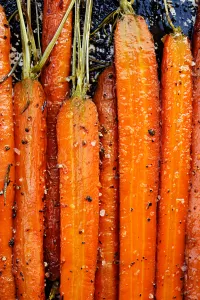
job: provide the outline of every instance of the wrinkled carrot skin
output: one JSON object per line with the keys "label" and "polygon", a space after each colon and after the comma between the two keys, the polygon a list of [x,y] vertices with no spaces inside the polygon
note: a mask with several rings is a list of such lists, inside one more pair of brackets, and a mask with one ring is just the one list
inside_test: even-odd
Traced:
{"label": "wrinkled carrot skin", "polygon": [[153,40],[146,24],[143,18],[139,16],[126,15],[118,21],[115,33],[115,57],[117,96],[118,104],[119,134],[119,162],[120,184],[120,275],[119,300],[130,299],[148,299],[154,297],[155,262],[156,240],[156,200],[158,193],[159,134],[159,86],[157,72],[157,66]]}
{"label": "wrinkled carrot skin", "polygon": [[101,184],[100,195],[100,210],[99,233],[98,256],[98,261],[95,282],[95,299],[105,299],[114,300],[118,298],[118,257],[119,249],[118,226],[119,218],[118,213],[119,205],[119,199],[118,195],[119,191],[118,174],[118,140],[117,107],[117,103],[115,87],[115,76],[114,67],[111,66],[105,69],[105,71],[99,76],[97,89],[94,96],[94,101],[97,107],[99,117],[100,129],[101,152],[100,179]]}
{"label": "wrinkled carrot skin", "polygon": [[84,101],[80,98],[75,97],[72,100],[65,102],[59,114],[57,127],[58,147],[58,161],[60,169],[60,198],[61,220],[61,281],[60,292],[64,299],[75,300],[93,299],[94,295],[94,284],[97,256],[98,233],[99,213],[99,151],[98,128],[98,121],[96,108],[93,102],[89,99]]}
{"label": "wrinkled carrot skin", "polygon": [[[43,201],[45,186],[45,177],[46,163],[45,159],[46,151],[46,116],[43,108],[45,97],[42,87],[38,81],[33,81],[30,79],[26,79],[21,82],[17,83],[14,88],[14,119],[15,123],[16,171],[16,210],[15,227],[14,264],[14,272],[17,289],[17,293],[18,299],[44,299],[44,273],[43,250]],[[23,112],[27,103],[30,103],[27,109]]]}
{"label": "wrinkled carrot skin", "polygon": [[187,270],[185,276],[185,299],[188,300],[200,299],[200,222],[199,224],[200,216],[200,167],[199,162],[200,156],[200,145],[199,141],[200,137],[200,93],[200,81],[199,77],[200,59],[200,51],[199,53],[200,45],[200,6],[198,10],[194,31],[193,50],[194,55],[194,59],[196,64],[193,69],[193,121],[192,144],[192,154],[191,181],[191,189],[189,199],[189,207],[187,219],[186,244],[186,258]]}
{"label": "wrinkled carrot skin", "polygon": [[156,284],[157,288],[156,297],[157,300],[174,299],[182,299],[184,261],[185,239],[186,219],[188,207],[188,194],[189,184],[190,162],[191,161],[190,154],[192,123],[192,75],[191,70],[192,58],[188,39],[179,33],[169,35],[165,37],[162,65],[161,95],[162,99],[162,137],[160,198],[158,216],[158,232],[157,273]]}
{"label": "wrinkled carrot skin", "polygon": [[[60,269],[60,228],[59,189],[59,171],[57,167],[57,148],[56,129],[57,117],[61,104],[66,97],[69,96],[69,84],[66,79],[70,74],[71,51],[72,37],[72,14],[70,14],[56,45],[53,50],[46,65],[42,74],[42,82],[47,98],[47,193],[45,203],[45,237],[44,241],[45,255],[45,260],[48,264],[47,270],[49,279],[54,280],[59,277]],[[44,51],[53,37],[70,2],[69,0],[60,1],[44,0],[42,47]]]}
{"label": "wrinkled carrot skin", "polygon": [[[6,299],[15,300],[15,289],[14,278],[12,272],[12,244],[13,246],[12,234],[13,227],[12,220],[12,209],[14,202],[14,188],[13,186],[15,177],[14,164],[14,142],[13,119],[12,94],[12,79],[10,78],[0,85],[0,156],[1,160],[0,175],[0,189],[1,193],[0,198],[0,288],[1,300],[8,300]],[[10,64],[9,60],[10,48],[10,31],[3,8],[0,5],[0,81],[10,70]],[[10,170],[8,176],[10,182],[6,190],[6,197],[2,194],[4,189],[6,174],[8,169],[10,165]]]}

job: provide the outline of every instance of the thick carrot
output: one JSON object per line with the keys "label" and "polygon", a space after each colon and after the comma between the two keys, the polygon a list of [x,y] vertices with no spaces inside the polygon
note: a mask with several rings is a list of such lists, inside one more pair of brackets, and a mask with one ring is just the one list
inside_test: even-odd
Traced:
{"label": "thick carrot", "polygon": [[[14,265],[18,299],[44,299],[44,274],[43,251],[43,200],[45,185],[45,177],[44,175],[46,166],[45,163],[46,139],[46,118],[42,108],[44,104],[45,98],[44,92],[39,82],[31,79],[26,79],[21,82],[17,83],[14,88],[14,107],[16,160],[16,206],[17,212],[15,222],[15,228]],[[23,110],[27,103],[30,103],[27,109],[23,113]]]}
{"label": "thick carrot", "polygon": [[61,288],[60,286],[61,295],[66,299],[70,300],[93,299],[94,287],[94,278],[96,267],[96,262],[98,235],[99,207],[98,199],[99,189],[99,154],[98,125],[97,112],[94,103],[90,100],[84,100],[80,98],[75,98],[66,102],[62,108],[58,118],[57,132],[58,136],[58,161],[60,169],[60,202],[61,212]]}
{"label": "thick carrot", "polygon": [[161,88],[162,104],[162,147],[160,198],[158,216],[158,234],[157,273],[156,284],[157,288],[156,299],[160,300],[171,299],[182,299],[183,277],[183,272],[185,268],[184,263],[185,238],[186,220],[188,205],[189,173],[190,171],[190,151],[192,123],[192,75],[191,71],[192,59],[189,40],[178,31],[174,33],[166,36],[164,42],[164,48],[162,64],[162,84]]}
{"label": "thick carrot", "polygon": [[[14,186],[13,188],[15,174],[14,169],[14,143],[13,120],[12,93],[12,79],[10,78],[0,84],[0,156],[1,160],[0,175],[0,288],[1,300],[8,300],[6,299],[15,300],[15,286],[12,271],[12,247],[14,242],[13,238],[12,209],[14,202]],[[11,45],[10,44],[10,31],[3,8],[0,5],[0,81],[5,77],[10,70],[10,64],[9,57]]]}
{"label": "thick carrot", "polygon": [[156,243],[156,200],[158,193],[159,134],[159,86],[157,72],[157,66],[153,40],[146,23],[142,17],[133,15],[131,9],[129,13],[124,15],[118,20],[115,35],[115,57],[117,96],[118,104],[119,134],[119,163],[120,185],[120,276],[119,299],[150,299],[154,297],[155,259]]}
{"label": "thick carrot", "polygon": [[119,248],[118,225],[119,220],[118,211],[119,205],[118,190],[118,137],[117,108],[115,88],[115,75],[114,68],[110,65],[99,77],[98,86],[94,96],[94,101],[97,106],[99,117],[101,137],[101,151],[100,149],[101,156],[100,179],[101,184],[100,195],[100,211],[99,234],[98,256],[98,260],[95,283],[95,299],[107,299],[114,300],[118,298],[118,259]]}
{"label": "thick carrot", "polygon": [[[70,75],[71,49],[72,37],[72,16],[71,13],[52,52],[42,74],[42,82],[47,98],[47,193],[45,201],[45,233],[44,246],[45,260],[48,264],[47,270],[49,279],[54,280],[59,277],[60,265],[60,219],[59,196],[59,171],[57,167],[57,148],[56,129],[57,117],[61,104],[65,98],[69,96],[69,83],[66,78]],[[53,37],[70,2],[69,0],[60,1],[44,0],[43,27],[42,46],[44,51]]]}
{"label": "thick carrot", "polygon": [[77,0],[75,7],[75,21],[74,46],[77,50],[78,56],[74,50],[73,63],[73,73],[74,81],[72,98],[65,102],[58,116],[57,130],[58,148],[58,165],[60,169],[60,202],[61,234],[61,284],[60,289],[61,297],[70,300],[82,300],[94,298],[94,285],[97,256],[98,233],[99,213],[99,152],[98,123],[97,110],[95,104],[86,96],[89,80],[88,59],[90,26],[93,0],[87,0],[85,16],[83,37],[81,43],[77,42],[81,40],[80,33],[80,9],[79,0]]}
{"label": "thick carrot", "polygon": [[200,170],[199,162],[200,146],[199,140],[200,132],[200,107],[199,103],[200,87],[199,71],[200,65],[200,51],[199,53],[200,45],[200,6],[199,6],[195,25],[194,29],[193,46],[194,59],[196,64],[193,70],[194,77],[193,78],[193,122],[192,145],[192,157],[191,180],[191,189],[189,199],[189,206],[187,222],[186,253],[186,258],[187,270],[185,278],[185,299],[200,299],[200,222],[199,224],[200,216]]}

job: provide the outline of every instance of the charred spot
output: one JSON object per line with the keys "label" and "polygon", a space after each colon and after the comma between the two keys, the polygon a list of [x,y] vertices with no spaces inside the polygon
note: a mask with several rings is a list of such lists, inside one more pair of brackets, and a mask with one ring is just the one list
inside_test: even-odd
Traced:
{"label": "charred spot", "polygon": [[6,40],[7,38],[7,36],[4,36],[3,39]]}
{"label": "charred spot", "polygon": [[6,28],[9,28],[9,25],[8,24],[4,24],[5,29]]}

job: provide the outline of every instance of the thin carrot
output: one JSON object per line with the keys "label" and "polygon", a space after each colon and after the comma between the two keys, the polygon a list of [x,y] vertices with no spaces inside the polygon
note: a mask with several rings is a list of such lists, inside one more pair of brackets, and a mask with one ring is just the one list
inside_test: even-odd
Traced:
{"label": "thin carrot", "polygon": [[[12,272],[12,249],[14,241],[13,236],[12,208],[14,204],[14,188],[13,186],[15,177],[14,166],[14,144],[13,121],[12,92],[12,79],[10,78],[0,84],[0,155],[1,159],[0,176],[0,292],[2,300],[8,300],[6,299],[15,300],[15,289],[14,278]],[[10,31],[2,5],[0,7],[0,80],[3,79],[10,70],[10,64],[9,57],[11,45],[10,44]]]}
{"label": "thin carrot", "polygon": [[45,176],[46,128],[46,116],[42,108],[45,101],[45,96],[41,85],[38,81],[31,78],[30,65],[31,59],[28,47],[28,39],[23,18],[20,1],[21,0],[17,0],[18,10],[19,10],[22,38],[24,63],[23,74],[23,80],[15,85],[14,90],[14,130],[15,134],[16,160],[16,208],[17,212],[15,220],[15,234],[14,257],[14,272],[17,289],[17,293],[18,299],[44,299],[44,275],[43,252],[43,200],[45,185]]}
{"label": "thin carrot", "polygon": [[191,179],[191,189],[189,199],[189,207],[187,220],[186,243],[186,260],[187,270],[185,276],[185,299],[200,299],[200,222],[199,224],[200,216],[200,171],[199,161],[200,147],[199,141],[200,131],[199,125],[200,119],[200,108],[199,104],[200,82],[199,76],[200,60],[200,51],[199,53],[200,45],[200,5],[197,14],[196,21],[194,29],[193,44],[193,51],[195,63],[193,70],[193,122],[192,145],[192,156]]}
{"label": "thin carrot", "polygon": [[[99,209],[99,155],[98,122],[97,111],[94,103],[89,99],[85,97],[88,81],[88,72],[85,79],[85,71],[88,65],[87,59],[92,5],[92,0],[86,1],[86,12],[83,39],[78,46],[78,59],[76,71],[76,87],[71,99],[65,102],[58,116],[57,130],[58,146],[58,165],[60,169],[60,207],[61,211],[60,215],[61,221],[61,284],[60,288],[61,296],[69,300],[78,300],[93,299],[94,295],[94,283],[96,267],[98,235]],[[79,8],[80,2],[76,0],[75,37],[75,41],[80,40],[79,21]]]}
{"label": "thin carrot", "polygon": [[[42,74],[42,82],[47,99],[47,194],[45,198],[45,231],[44,248],[45,260],[48,265],[47,270],[49,279],[54,280],[59,277],[60,269],[60,219],[59,196],[59,171],[57,167],[57,148],[56,129],[57,117],[61,104],[66,97],[69,97],[69,82],[66,80],[70,73],[72,34],[72,16],[71,13],[50,56]],[[57,29],[70,2],[69,0],[60,1],[44,0],[43,23],[43,27],[42,46],[44,51],[53,37]]]}
{"label": "thin carrot", "polygon": [[175,29],[173,33],[166,36],[164,40],[164,47],[162,65],[161,95],[162,99],[162,128],[161,173],[160,198],[158,214],[158,243],[156,287],[157,285],[156,299],[160,300],[171,299],[182,299],[184,262],[185,239],[186,219],[188,207],[188,197],[190,164],[190,154],[192,121],[192,71],[191,73],[192,58],[189,40],[180,31],[180,29]]}
{"label": "thin carrot", "polygon": [[130,2],[122,0],[120,3],[122,10],[122,17],[118,20],[115,32],[115,57],[117,96],[118,104],[119,134],[119,163],[120,185],[120,276],[119,299],[154,299],[155,262],[156,242],[156,200],[158,193],[159,134],[159,88],[156,59],[153,40],[146,23],[142,17],[134,15]]}
{"label": "thin carrot", "polygon": [[[43,200],[45,188],[46,156],[46,123],[45,102],[46,98],[42,86],[36,79],[42,67],[45,63],[50,52],[55,44],[57,38],[74,4],[74,0],[71,1],[69,7],[66,11],[59,27],[40,60],[34,56],[34,61],[39,61],[31,68],[32,51],[35,46],[34,38],[31,35],[31,30],[27,33],[21,6],[21,1],[17,0],[18,11],[20,18],[20,24],[22,36],[23,62],[23,72],[22,81],[17,83],[14,88],[14,122],[16,157],[16,205],[17,213],[15,221],[14,271],[17,288],[17,295],[18,299],[44,299],[44,273],[43,250]],[[27,7],[30,8],[31,0],[27,0]],[[29,9],[26,15],[30,14]]]}
{"label": "thin carrot", "polygon": [[101,156],[100,179],[101,184],[100,195],[100,214],[99,231],[98,260],[95,283],[95,299],[107,299],[114,300],[118,298],[118,273],[119,247],[118,226],[119,218],[118,213],[119,203],[118,192],[119,194],[118,181],[118,139],[117,106],[117,102],[115,88],[115,74],[114,67],[110,66],[99,76],[97,89],[94,96],[94,101],[97,106],[99,117],[101,137]]}

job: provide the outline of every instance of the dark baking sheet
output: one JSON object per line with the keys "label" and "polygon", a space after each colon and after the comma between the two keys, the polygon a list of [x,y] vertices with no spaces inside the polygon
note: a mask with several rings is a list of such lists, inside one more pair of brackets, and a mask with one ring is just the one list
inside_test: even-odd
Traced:
{"label": "dark baking sheet", "polygon": [[[163,0],[135,0],[134,7],[136,13],[142,15],[147,22],[154,38],[159,70],[162,56],[162,51],[163,45],[161,40],[163,36],[171,31],[166,20],[165,12],[163,2]],[[113,41],[111,33],[112,29],[112,24],[107,26],[91,39],[91,57],[92,59],[91,66],[98,69],[91,74],[91,94],[94,90],[96,85],[96,78],[101,70],[100,66],[110,64],[113,59]],[[185,34],[191,39],[194,22],[195,18],[196,10],[195,0],[173,0],[169,3],[171,6],[171,13],[172,20],[175,26],[180,26]],[[94,0],[92,30],[98,27],[98,26],[107,15],[117,8],[119,4],[117,0]],[[16,61],[21,51],[19,24],[17,18],[13,18],[10,23],[12,35],[12,43],[11,60],[12,64]],[[0,0],[0,4],[4,6],[7,16],[10,17],[16,9],[16,0]],[[40,19],[42,20],[42,5],[43,0],[37,0],[37,3],[40,10]],[[19,66],[15,74],[15,80],[20,79],[21,69]],[[47,298],[51,288],[51,284],[47,281],[46,288]],[[33,29],[37,28],[34,21],[34,5],[33,6]],[[33,4],[34,4],[34,0],[32,0]],[[40,23],[42,27],[42,21]],[[99,62],[94,62],[95,60]]]}

